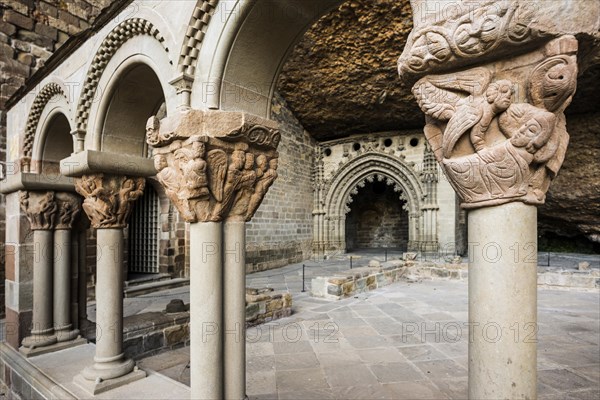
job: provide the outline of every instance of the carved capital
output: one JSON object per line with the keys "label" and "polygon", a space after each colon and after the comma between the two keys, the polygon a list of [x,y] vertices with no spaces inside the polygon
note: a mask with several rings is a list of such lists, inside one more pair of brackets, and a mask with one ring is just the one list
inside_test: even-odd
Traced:
{"label": "carved capital", "polygon": [[449,181],[463,202],[463,208],[474,208],[520,201],[529,204],[543,204],[551,181],[557,174],[564,159],[569,139],[564,113],[575,92],[577,81],[577,41],[573,36],[565,35],[528,54],[495,63],[447,74],[428,75],[418,81],[412,90],[426,118],[425,133],[435,157],[442,167]]}
{"label": "carved capital", "polygon": [[83,208],[91,222],[92,226],[97,229],[122,228],[126,227],[128,218],[130,214],[132,205],[143,193],[145,185],[145,179],[140,177],[133,177],[113,175],[96,174],[94,175],[85,175],[75,179],[75,187],[78,193],[84,197]]}
{"label": "carved capital", "polygon": [[155,117],[150,118],[147,125],[147,143],[154,147],[154,157],[158,180],[165,189],[167,195],[187,222],[203,222],[229,220],[247,221],[251,219],[269,188],[277,177],[278,155],[276,148],[281,137],[275,122],[242,113],[189,110],[160,121]]}
{"label": "carved capital", "polygon": [[19,192],[21,208],[26,215],[30,223],[32,230],[53,230],[55,227],[59,212],[59,210],[56,199],[56,195],[54,191],[23,191]]}
{"label": "carved capital", "polygon": [[56,220],[56,230],[68,230],[72,229],[81,211],[81,197],[73,193],[61,192],[57,192],[55,197],[58,207],[58,214]]}

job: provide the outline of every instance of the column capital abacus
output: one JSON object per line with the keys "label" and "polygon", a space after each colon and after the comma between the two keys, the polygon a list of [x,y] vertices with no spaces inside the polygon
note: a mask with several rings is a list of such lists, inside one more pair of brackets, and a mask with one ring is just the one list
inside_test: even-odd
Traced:
{"label": "column capital abacus", "polygon": [[277,177],[278,155],[276,150],[281,137],[276,123],[250,114],[234,112],[188,110],[159,121],[156,117],[149,118],[147,126],[147,141],[154,149],[154,158],[158,180],[165,189],[167,195],[187,222],[247,221],[251,219],[269,188]]}
{"label": "column capital abacus", "polygon": [[92,226],[97,229],[117,229],[126,227],[128,218],[132,209],[132,205],[143,193],[145,185],[145,178],[141,177],[132,177],[121,175],[113,175],[98,173],[99,174],[86,175],[75,178],[75,187],[77,192],[84,197],[83,208],[91,222]]}

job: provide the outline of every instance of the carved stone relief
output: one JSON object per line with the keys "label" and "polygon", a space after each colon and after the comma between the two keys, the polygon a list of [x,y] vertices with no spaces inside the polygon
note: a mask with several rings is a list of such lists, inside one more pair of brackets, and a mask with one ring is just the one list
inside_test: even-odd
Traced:
{"label": "carved stone relief", "polygon": [[502,0],[491,2],[458,3],[444,12],[447,19],[436,20],[412,33],[412,37],[399,61],[399,70],[401,75],[430,73],[443,68],[449,63],[456,65],[465,65],[476,59],[522,49],[535,44],[542,39],[545,33],[531,26],[535,19],[536,5],[510,0]]}
{"label": "carved stone relief", "polygon": [[21,191],[19,194],[20,204],[21,208],[26,215],[31,225],[31,230],[53,230],[59,217],[59,207],[56,200],[56,195],[54,191],[45,191],[41,192],[33,191]]}
{"label": "carved stone relief", "polygon": [[154,158],[158,181],[164,186],[167,195],[187,222],[216,222],[224,219],[246,221],[250,220],[258,208],[269,188],[277,177],[278,154],[275,150],[280,142],[280,134],[274,123],[240,113],[191,111],[166,119],[162,123],[155,117],[150,118],[147,125],[147,143],[154,147]]}
{"label": "carved stone relief", "polygon": [[143,193],[145,182],[145,178],[98,174],[79,177],[75,179],[75,187],[78,193],[84,197],[83,208],[91,222],[92,226],[97,229],[114,229],[126,227],[128,218],[130,214],[132,205]]}
{"label": "carved stone relief", "polygon": [[58,214],[56,222],[56,230],[69,230],[73,228],[73,226],[81,212],[81,197],[73,193],[57,192],[55,197],[58,205]]}
{"label": "carved stone relief", "polygon": [[413,92],[426,117],[425,133],[435,156],[466,208],[473,208],[519,201],[529,204],[543,204],[551,180],[556,176],[564,159],[569,138],[566,128],[564,110],[569,105],[576,88],[577,66],[576,60],[577,40],[571,36],[564,36],[546,43],[545,47],[517,60],[499,62],[492,66],[477,67],[449,74],[429,75],[419,80],[413,88]]}

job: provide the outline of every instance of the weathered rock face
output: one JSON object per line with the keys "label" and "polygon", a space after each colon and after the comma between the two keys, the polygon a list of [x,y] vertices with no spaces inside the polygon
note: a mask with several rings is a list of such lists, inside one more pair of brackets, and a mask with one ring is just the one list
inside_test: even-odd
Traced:
{"label": "weathered rock face", "polygon": [[406,86],[399,81],[396,65],[412,26],[412,13],[408,0],[350,0],[322,18],[308,31],[292,53],[282,72],[278,89],[286,99],[290,107],[306,128],[318,140],[347,136],[351,133],[396,130],[406,128],[422,127],[424,119],[410,91],[410,86]]}
{"label": "weathered rock face", "polygon": [[[294,50],[283,68],[279,84],[279,90],[305,128],[318,140],[327,140],[356,133],[408,128],[423,128],[424,117],[410,91],[410,86],[399,81],[396,65],[413,25],[409,1],[387,0],[350,0],[321,19],[312,26]],[[539,209],[540,233],[550,231],[569,236],[584,234],[592,240],[600,242],[600,170],[598,161],[600,157],[600,104],[595,97],[600,85],[600,67],[597,63],[598,43],[589,35],[579,35],[580,61],[586,69],[579,75],[577,93],[566,113],[571,140],[563,167],[549,191],[546,204]]]}
{"label": "weathered rock face", "polygon": [[570,136],[570,143],[563,166],[558,176],[553,183],[548,193],[545,205],[539,208],[540,232],[549,231],[557,234],[571,236],[582,233],[595,242],[600,242],[600,111],[592,114],[570,115],[567,119],[567,125]]}

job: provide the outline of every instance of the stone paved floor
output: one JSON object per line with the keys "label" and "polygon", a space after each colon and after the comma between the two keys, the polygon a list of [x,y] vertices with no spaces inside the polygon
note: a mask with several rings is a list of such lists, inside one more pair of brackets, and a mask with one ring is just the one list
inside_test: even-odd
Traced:
{"label": "stone paved floor", "polygon": [[[305,293],[294,293],[294,313],[291,317],[249,329],[247,333],[248,395],[253,399],[466,399],[468,331],[465,326],[467,319],[467,283],[458,281],[425,281],[417,284],[397,283],[379,290],[336,302],[311,298]],[[539,290],[539,399],[600,399],[600,297],[599,293]],[[173,378],[189,384],[189,349],[185,348],[144,359],[141,367],[156,369]],[[416,329],[415,334],[408,334],[409,326]]]}

